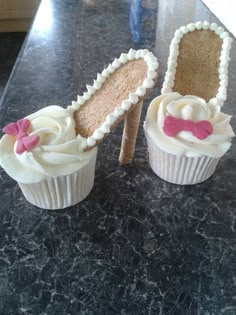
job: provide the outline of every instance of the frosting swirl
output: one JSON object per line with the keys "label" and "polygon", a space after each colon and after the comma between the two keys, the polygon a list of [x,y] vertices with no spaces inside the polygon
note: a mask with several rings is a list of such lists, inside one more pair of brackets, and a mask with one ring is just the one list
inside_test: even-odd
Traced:
{"label": "frosting swirl", "polygon": [[75,127],[75,123],[71,112],[59,106],[53,105],[44,108],[26,117],[30,122],[29,135],[35,135],[40,137],[39,143],[31,151],[26,151],[21,154],[16,154],[16,146],[17,142],[15,136],[4,135],[0,141],[0,164],[12,178],[21,183],[35,183],[44,179],[48,176],[53,176],[68,175],[82,168],[98,150],[95,148],[85,153],[82,148],[85,140],[80,136],[76,136]]}
{"label": "frosting swirl", "polygon": [[[153,140],[159,148],[171,154],[180,156],[184,155],[188,157],[195,157],[203,155],[217,158],[223,156],[230,147],[231,145],[231,140],[234,135],[230,122],[231,116],[222,113],[219,104],[218,106],[208,103],[202,98],[190,95],[183,96],[178,93],[173,92],[158,96],[151,103],[148,110],[144,127],[146,132]],[[213,133],[203,140],[201,140],[196,137],[189,131],[181,131],[174,137],[167,136],[163,130],[164,122],[167,116],[171,116],[195,122],[206,120],[212,124],[213,128]]]}

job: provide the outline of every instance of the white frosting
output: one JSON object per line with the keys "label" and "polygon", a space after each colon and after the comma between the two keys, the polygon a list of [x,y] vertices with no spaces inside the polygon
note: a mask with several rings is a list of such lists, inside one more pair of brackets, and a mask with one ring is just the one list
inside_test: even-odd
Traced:
{"label": "white frosting", "polygon": [[36,147],[19,155],[15,152],[16,144],[16,139],[14,136],[4,135],[0,141],[0,164],[12,178],[21,183],[34,183],[39,182],[49,176],[53,176],[68,175],[78,170],[88,163],[94,154],[96,154],[96,148],[86,152],[82,151],[86,141],[80,136],[76,137],[75,124],[71,110],[66,110],[59,106],[53,105],[44,108],[26,117],[32,122],[28,134],[31,135],[38,135],[40,140]]}
{"label": "white frosting", "polygon": [[130,49],[128,54],[122,53],[120,57],[112,62],[112,64],[109,64],[107,68],[103,70],[102,74],[97,74],[97,80],[95,80],[93,86],[87,86],[87,92],[84,93],[83,96],[78,96],[77,102],[72,102],[72,106],[67,107],[72,112],[79,109],[79,107],[85,103],[95,92],[95,90],[99,90],[108,77],[117,69],[129,61],[142,58],[146,63],[148,68],[146,77],[143,82],[141,86],[138,87],[134,93],[130,93],[128,99],[124,100],[113,112],[106,117],[104,124],[94,131],[93,135],[87,139],[87,146],[94,146],[97,140],[101,140],[105,134],[109,132],[113,123],[122,115],[131,108],[132,105],[137,103],[140,97],[144,96],[146,94],[146,90],[153,87],[159,65],[155,56],[150,52],[146,49],[135,51],[137,50]]}
{"label": "white frosting", "polygon": [[[151,137],[158,147],[164,151],[179,156],[184,155],[188,157],[195,157],[204,155],[211,157],[222,157],[231,146],[231,140],[234,135],[234,133],[230,125],[231,116],[222,113],[220,105],[211,105],[201,98],[194,96],[183,96],[178,93],[172,93],[161,95],[153,100],[150,105],[148,110],[144,127],[146,134]],[[203,120],[207,120],[213,125],[213,133],[204,140],[200,140],[188,131],[181,131],[174,137],[167,136],[163,130],[164,119],[170,115],[176,118],[189,119],[195,122]]]}
{"label": "white frosting", "polygon": [[[97,89],[95,90],[99,90],[101,88],[102,84],[103,83],[96,80],[94,80],[94,85],[93,86]],[[78,95],[78,97],[79,97],[79,96]],[[84,101],[85,103],[85,100]]]}
{"label": "white frosting", "polygon": [[112,62],[112,66],[115,68],[119,68],[121,65],[121,61],[120,61],[117,59],[116,59]]}
{"label": "white frosting", "polygon": [[128,100],[124,100],[121,105],[121,108],[127,111],[131,106],[132,105],[130,101]]}
{"label": "white frosting", "polygon": [[177,61],[179,53],[179,45],[182,38],[186,33],[194,31],[195,29],[199,30],[201,29],[214,31],[223,41],[220,59],[219,72],[219,78],[220,82],[218,91],[215,97],[208,101],[212,104],[224,105],[223,104],[227,97],[228,75],[228,65],[230,48],[231,48],[232,39],[227,32],[225,32],[223,28],[215,23],[204,22],[191,23],[186,26],[182,26],[176,31],[173,39],[170,46],[170,52],[168,60],[168,67],[163,85],[161,92],[162,94],[171,92],[174,85],[175,74],[176,74]]}
{"label": "white frosting", "polygon": [[94,94],[96,90],[96,88],[94,86],[86,85],[86,87],[88,91],[90,94]]}

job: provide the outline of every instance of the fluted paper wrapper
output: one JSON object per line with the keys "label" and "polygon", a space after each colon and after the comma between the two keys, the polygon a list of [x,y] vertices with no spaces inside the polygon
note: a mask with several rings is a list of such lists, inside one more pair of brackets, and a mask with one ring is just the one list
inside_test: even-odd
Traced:
{"label": "fluted paper wrapper", "polygon": [[219,158],[212,158],[207,156],[195,157],[189,157],[183,156],[179,157],[175,155],[166,152],[160,149],[154,142],[146,132],[147,143],[148,141],[149,159],[150,165],[153,171],[161,178],[171,183],[182,185],[187,185],[196,184],[204,181],[208,179],[214,172],[217,165],[219,161]]}
{"label": "fluted paper wrapper", "polygon": [[96,152],[90,160],[84,167],[73,173],[65,176],[51,177],[39,183],[27,184],[18,183],[26,199],[32,204],[40,208],[44,209],[48,209],[52,210],[61,209],[74,205],[80,202],[87,197],[92,189],[94,182],[95,169],[96,161]]}

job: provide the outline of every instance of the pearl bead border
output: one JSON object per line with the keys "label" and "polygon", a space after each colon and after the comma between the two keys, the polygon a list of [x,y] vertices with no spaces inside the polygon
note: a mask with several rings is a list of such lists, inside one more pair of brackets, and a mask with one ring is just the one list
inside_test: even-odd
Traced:
{"label": "pearl bead border", "polygon": [[[109,133],[114,122],[121,116],[130,109],[132,105],[138,103],[140,97],[142,97],[146,94],[146,90],[152,88],[155,83],[155,79],[157,76],[157,70],[159,66],[157,59],[153,54],[153,53],[145,49],[136,50],[130,49],[128,54],[122,53],[118,59],[116,59],[103,70],[101,74],[97,73],[97,78],[92,85],[86,85],[87,91],[83,93],[83,95],[77,97],[77,101],[72,101],[72,105],[67,108],[72,114],[80,108],[86,101],[90,99],[95,92],[101,88],[104,83],[109,77],[112,73],[124,64],[132,60],[139,59],[143,59],[146,63],[148,68],[147,71],[147,75],[142,84],[138,87],[134,93],[129,93],[128,99],[122,101],[121,105],[116,107],[113,112],[109,114],[106,118],[104,123],[98,128],[94,131],[93,135],[84,140],[82,144],[83,148],[95,146],[97,142],[103,138],[105,134]],[[81,138],[80,134],[77,136]]]}
{"label": "pearl bead border", "polygon": [[176,72],[178,55],[179,55],[179,45],[181,40],[184,35],[195,30],[206,30],[208,29],[215,32],[223,41],[220,58],[220,62],[218,71],[219,73],[219,87],[216,96],[210,99],[209,103],[222,106],[227,98],[228,74],[228,67],[230,48],[231,50],[232,39],[229,34],[229,33],[224,31],[223,27],[219,26],[215,23],[203,22],[200,21],[195,23],[191,23],[185,26],[180,27],[175,33],[170,46],[170,52],[168,60],[168,67],[161,92],[161,94],[165,94],[171,92],[174,85],[175,76]]}

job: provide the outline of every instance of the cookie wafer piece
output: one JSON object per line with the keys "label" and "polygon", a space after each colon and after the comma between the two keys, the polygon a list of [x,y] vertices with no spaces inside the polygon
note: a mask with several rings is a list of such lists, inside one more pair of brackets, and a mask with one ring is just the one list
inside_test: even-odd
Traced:
{"label": "cookie wafer piece", "polygon": [[74,111],[74,118],[76,126],[76,134],[84,138],[84,150],[88,151],[98,144],[125,118],[123,137],[120,158],[120,164],[127,164],[132,161],[142,106],[142,102],[156,82],[157,78],[158,63],[156,58],[152,53],[147,50],[140,50],[136,51],[132,49],[126,54],[121,54],[120,58],[115,60],[100,74],[98,74],[93,86],[87,86],[87,91],[82,96],[78,96],[77,102],[73,102],[69,109]]}
{"label": "cookie wafer piece", "polygon": [[223,105],[227,97],[228,73],[228,67],[229,53],[232,40],[227,32],[221,27],[214,23],[202,22],[198,22],[183,26],[177,30],[170,46],[170,52],[168,62],[168,69],[165,78],[162,90],[162,94],[172,92],[177,92],[183,95],[193,95],[198,96],[213,104]]}
{"label": "cookie wafer piece", "polygon": [[125,118],[121,148],[120,153],[119,160],[121,164],[129,164],[132,160],[133,154],[135,147],[136,140],[138,129],[141,114],[142,108],[142,101],[135,106],[135,107]]}

